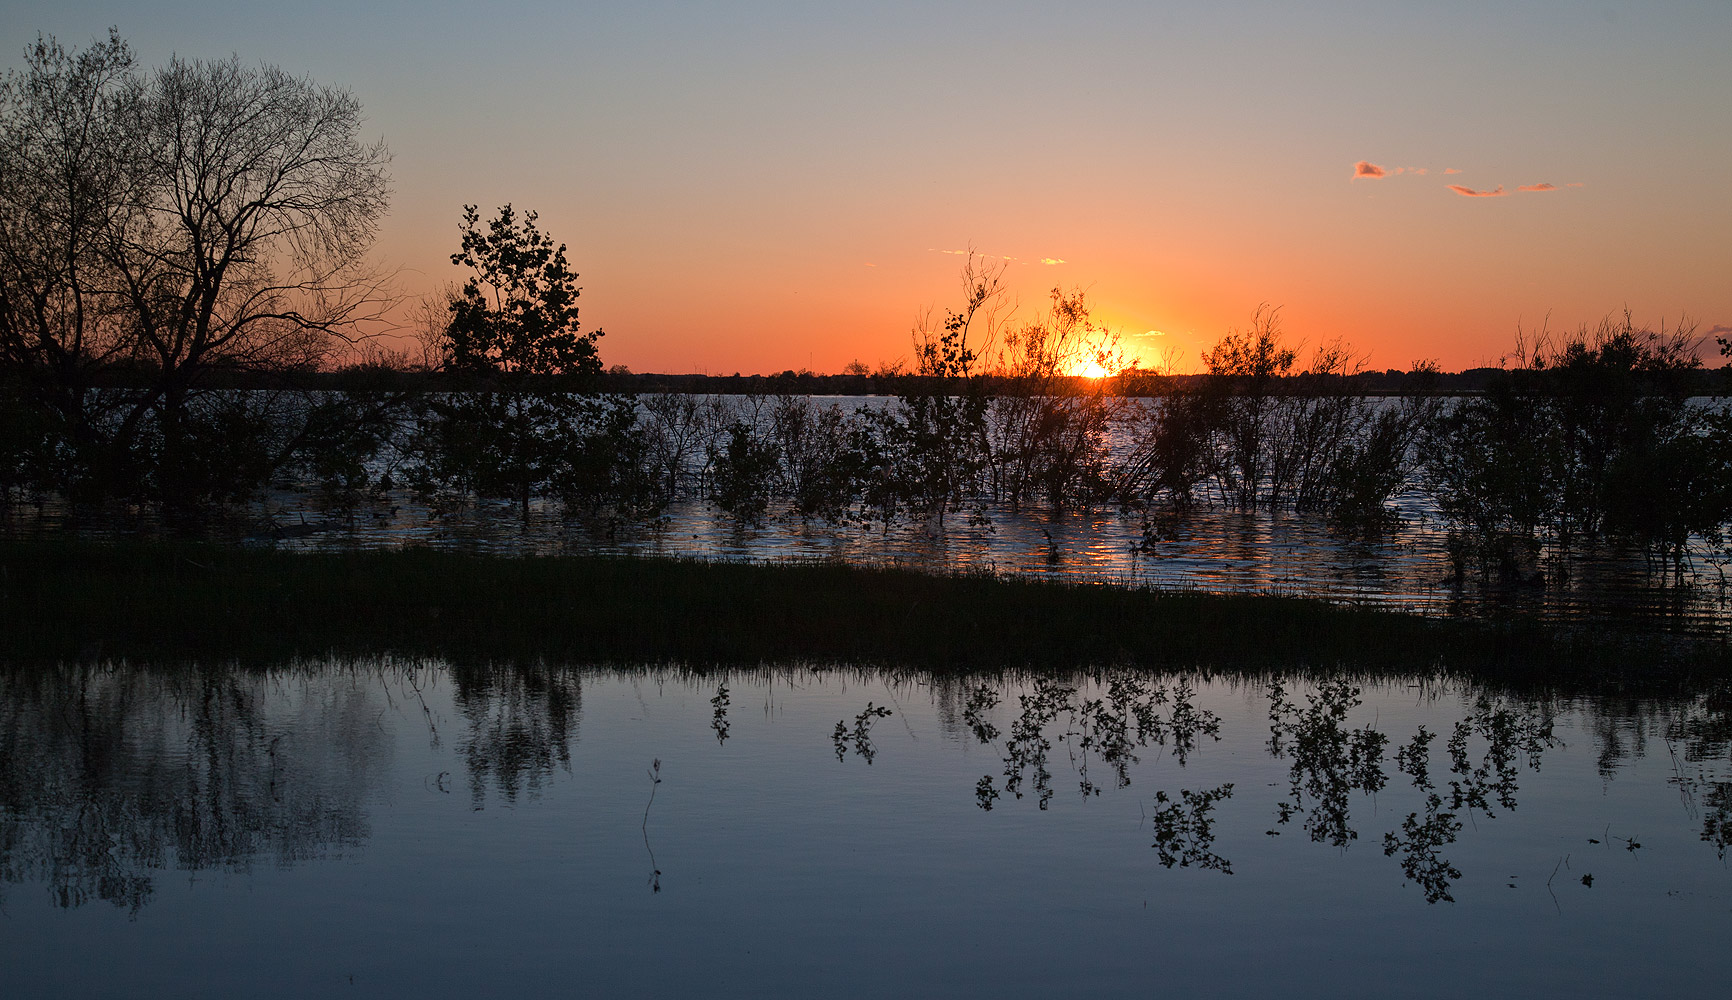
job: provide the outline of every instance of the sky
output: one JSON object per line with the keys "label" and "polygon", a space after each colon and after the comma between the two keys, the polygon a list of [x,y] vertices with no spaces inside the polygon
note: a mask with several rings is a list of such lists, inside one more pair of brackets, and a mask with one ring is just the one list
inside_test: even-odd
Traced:
{"label": "sky", "polygon": [[871,366],[909,356],[912,325],[960,304],[959,250],[1003,260],[1021,319],[1034,319],[1054,287],[1085,290],[1095,316],[1148,365],[1171,353],[1185,371],[1226,331],[1245,328],[1260,303],[1278,307],[1287,336],[1312,347],[1341,337],[1378,370],[1433,358],[1449,370],[1498,363],[1522,328],[1566,333],[1628,310],[1638,323],[1732,332],[1732,2],[1612,2],[1302,3],[802,3],[741,0],[725,3],[152,3],[7,0],[0,36],[0,65],[16,67],[38,31],[78,48],[116,26],[144,64],[236,54],[353,91],[392,153],[393,201],[376,249],[408,303],[464,276],[451,263],[463,204],[535,210],[581,275],[584,326],[603,329],[603,363],[660,372],[834,372],[856,358]]}

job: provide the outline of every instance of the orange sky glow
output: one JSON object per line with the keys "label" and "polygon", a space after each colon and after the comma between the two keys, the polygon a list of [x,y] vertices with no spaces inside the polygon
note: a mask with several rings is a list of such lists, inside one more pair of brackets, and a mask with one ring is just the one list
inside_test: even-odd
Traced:
{"label": "orange sky glow", "polygon": [[1685,2],[1462,4],[1448,15],[1431,5],[1228,3],[871,3],[849,8],[752,0],[726,5],[649,2],[622,7],[502,4],[481,22],[453,3],[352,8],[317,2],[291,22],[240,6],[190,2],[146,23],[123,4],[64,5],[26,0],[0,32],[10,66],[39,30],[79,45],[116,24],[148,66],[176,53],[266,61],[354,91],[392,152],[393,202],[376,251],[408,302],[462,277],[450,263],[463,203],[536,210],[582,274],[584,325],[603,328],[602,360],[638,371],[748,373],[891,362],[910,355],[909,332],[919,315],[958,304],[959,249],[1002,258],[1022,319],[1038,315],[1054,287],[1085,289],[1096,321],[1117,330],[1130,357],[1195,371],[1202,351],[1264,303],[1278,307],[1287,334],[1309,346],[1344,337],[1378,370],[1433,358],[1449,370],[1497,363],[1521,328],[1567,331],[1628,309],[1638,322],[1732,332],[1732,203],[1723,190],[1732,145],[1732,65],[1720,51],[1732,32],[1732,5]]}

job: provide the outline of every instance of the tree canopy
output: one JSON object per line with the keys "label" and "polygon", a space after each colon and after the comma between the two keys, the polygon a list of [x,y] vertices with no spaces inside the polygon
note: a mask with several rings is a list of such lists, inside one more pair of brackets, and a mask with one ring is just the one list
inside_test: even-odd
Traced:
{"label": "tree canopy", "polygon": [[509,203],[483,228],[476,205],[464,206],[461,249],[451,257],[453,263],[473,271],[452,303],[448,333],[452,365],[461,370],[489,370],[506,374],[595,376],[602,370],[595,343],[603,331],[581,332],[577,300],[581,291],[567,262],[566,247],[539,229],[535,211],[517,214]]}

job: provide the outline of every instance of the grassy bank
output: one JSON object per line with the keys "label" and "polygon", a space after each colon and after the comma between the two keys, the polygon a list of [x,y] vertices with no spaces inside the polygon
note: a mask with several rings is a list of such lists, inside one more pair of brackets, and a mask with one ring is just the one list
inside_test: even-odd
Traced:
{"label": "grassy bank", "polygon": [[1138,664],[1157,667],[1254,668],[1330,667],[1491,672],[1513,681],[1635,686],[1724,672],[1726,645],[1582,630],[1561,631],[1534,623],[1437,620],[1295,598],[1164,593],[827,565],[766,566],[641,559],[491,557],[427,550],[305,554],[158,543],[110,546],[66,542],[0,545],[0,658],[16,663],[99,658],[279,661],[297,656],[397,654],[475,661],[676,662],[700,666],[794,661],[892,665],[938,670]]}

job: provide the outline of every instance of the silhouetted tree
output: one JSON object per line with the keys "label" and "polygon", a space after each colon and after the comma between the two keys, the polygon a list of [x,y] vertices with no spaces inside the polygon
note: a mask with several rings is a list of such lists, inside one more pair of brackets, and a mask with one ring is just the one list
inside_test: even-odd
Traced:
{"label": "silhouetted tree", "polygon": [[595,392],[595,380],[602,368],[595,344],[603,331],[583,331],[579,323],[577,274],[569,268],[565,246],[540,230],[533,211],[520,216],[508,204],[483,228],[476,206],[464,206],[461,249],[450,259],[473,272],[451,301],[443,348],[448,372],[459,378],[461,391],[428,398],[416,445],[421,462],[414,475],[421,491],[449,490],[516,501],[525,520],[535,496],[554,494],[576,507],[636,497],[650,484],[636,427],[635,402],[627,396],[604,397]]}
{"label": "silhouetted tree", "polygon": [[711,442],[708,458],[710,498],[722,510],[747,522],[758,522],[762,518],[778,472],[781,456],[776,444],[762,432],[755,409],[747,416],[733,420],[719,437]]}
{"label": "silhouetted tree", "polygon": [[92,387],[101,368],[130,355],[133,345],[108,250],[123,212],[134,170],[124,157],[133,140],[127,129],[128,105],[140,99],[132,51],[114,32],[81,52],[69,53],[51,38],[41,38],[26,50],[24,70],[9,70],[0,86],[0,359],[0,404],[6,407],[4,454],[7,478],[49,487],[86,478],[75,466],[90,459],[92,439],[100,434],[100,403]]}
{"label": "silhouetted tree", "polygon": [[1247,331],[1231,331],[1203,356],[1207,372],[1204,404],[1224,439],[1224,450],[1215,472],[1224,492],[1238,508],[1248,510],[1257,506],[1264,479],[1269,473],[1267,438],[1276,380],[1288,374],[1296,360],[1296,351],[1285,344],[1279,326],[1279,309],[1259,306]]}
{"label": "silhouetted tree", "polygon": [[996,371],[1003,388],[992,400],[987,414],[994,492],[1014,509],[1038,496],[1055,509],[1089,505],[1108,495],[1107,433],[1120,408],[1121,399],[1108,393],[1108,378],[1078,378],[1075,371],[1091,364],[1110,377],[1125,367],[1116,336],[1092,322],[1084,293],[1054,288],[1047,315],[1006,332]]}
{"label": "silhouetted tree", "polygon": [[[360,140],[361,108],[354,96],[268,66],[173,59],[156,71],[139,72],[125,44],[114,34],[81,52],[68,53],[53,39],[39,39],[0,93],[0,356],[53,424],[59,488],[132,491],[147,488],[174,507],[255,489],[301,437],[268,402],[211,391],[225,372],[279,372],[316,366],[381,306],[380,281],[364,260],[387,201],[386,149]],[[124,364],[131,374],[97,392],[97,376]]]}
{"label": "silhouetted tree", "polygon": [[977,487],[990,459],[985,434],[989,398],[980,381],[980,364],[996,336],[1000,308],[1005,294],[1004,268],[971,254],[963,272],[964,300],[962,310],[947,312],[942,325],[920,322],[913,334],[916,378],[903,383],[908,386],[893,407],[872,415],[879,446],[872,466],[881,483],[868,489],[886,521],[900,504],[906,504],[923,518],[929,532],[941,532],[946,512],[963,504]]}
{"label": "silhouetted tree", "polygon": [[779,458],[782,484],[795,512],[804,518],[820,518],[833,521],[843,519],[854,499],[858,480],[866,460],[857,447],[857,434],[861,427],[858,417],[847,414],[837,405],[818,406],[807,396],[777,396],[770,411],[770,425]]}

